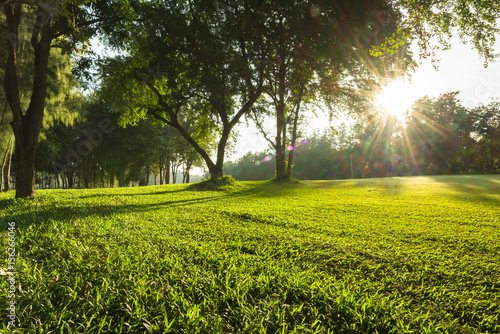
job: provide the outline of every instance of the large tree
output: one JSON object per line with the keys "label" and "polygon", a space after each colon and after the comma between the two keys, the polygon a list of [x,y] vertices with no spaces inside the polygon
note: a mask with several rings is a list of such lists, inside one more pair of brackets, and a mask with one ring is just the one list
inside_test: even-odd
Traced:
{"label": "large tree", "polygon": [[[163,123],[175,128],[186,141],[200,154],[207,166],[213,181],[222,176],[225,151],[233,128],[254,103],[262,93],[265,46],[265,42],[261,34],[263,9],[259,1],[241,1],[230,4],[207,1],[157,1],[143,1],[135,10],[136,18],[133,24],[126,25],[116,33],[129,36],[123,40],[114,35],[109,36],[108,42],[122,49],[125,55],[108,60],[102,68],[102,75],[106,100],[112,101],[115,109],[120,110],[123,124],[134,124],[140,119],[148,119],[153,122]],[[219,135],[214,154],[204,138],[212,132]]]}
{"label": "large tree", "polygon": [[[296,145],[300,113],[305,103],[323,98],[333,106],[333,110],[338,110],[342,104],[353,110],[358,110],[368,106],[370,91],[375,90],[378,77],[391,74],[408,66],[407,49],[391,57],[377,59],[369,56],[368,52],[371,46],[379,44],[387,36],[396,30],[400,15],[385,1],[359,1],[347,2],[317,1],[313,3],[298,1],[277,1],[269,2],[269,13],[265,34],[270,46],[267,69],[265,73],[265,90],[268,100],[264,102],[272,105],[276,122],[275,137],[265,135],[275,150],[276,162],[276,176],[278,180],[290,178],[291,174],[293,150]],[[257,121],[258,128],[263,129],[262,125]],[[286,150],[290,151],[286,162]]]}
{"label": "large tree", "polygon": [[[116,20],[117,9],[127,5],[123,2],[117,3],[105,1],[96,2],[89,0],[45,1],[5,0],[0,2],[0,7],[3,7],[4,19],[0,26],[4,29],[7,39],[7,59],[5,63],[4,80],[5,95],[12,114],[11,125],[15,136],[16,180],[16,197],[27,197],[35,195],[35,179],[34,166],[35,154],[44,120],[49,82],[47,77],[50,71],[49,65],[55,54],[57,49],[64,54],[77,50],[85,49],[85,43],[95,32],[99,27],[108,31]],[[22,56],[24,48],[30,48],[33,61],[29,67],[21,71]],[[29,89],[23,90],[22,80],[26,73],[30,73]],[[23,102],[24,98],[28,100],[27,106]]]}

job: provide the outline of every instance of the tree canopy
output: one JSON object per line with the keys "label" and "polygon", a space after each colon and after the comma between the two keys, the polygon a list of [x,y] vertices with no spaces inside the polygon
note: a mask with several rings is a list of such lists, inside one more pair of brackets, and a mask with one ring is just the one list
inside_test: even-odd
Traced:
{"label": "tree canopy", "polygon": [[471,43],[483,58],[485,66],[497,57],[494,48],[497,37],[500,33],[500,4],[495,0],[474,1],[470,0],[454,0],[450,1],[440,0],[435,1],[423,0],[401,0],[393,3],[402,12],[406,14],[396,33],[387,37],[381,45],[372,48],[371,53],[376,56],[387,52],[394,53],[402,45],[412,40],[416,40],[420,50],[420,56],[424,58],[431,57],[435,60],[435,51],[440,48],[450,49],[449,39],[456,33],[464,43]]}

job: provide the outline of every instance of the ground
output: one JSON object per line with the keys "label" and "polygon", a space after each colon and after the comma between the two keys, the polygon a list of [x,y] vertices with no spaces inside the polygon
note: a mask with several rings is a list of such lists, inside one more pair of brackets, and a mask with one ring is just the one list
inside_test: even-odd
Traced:
{"label": "ground", "polygon": [[[67,332],[92,333],[276,333],[500,333],[500,176],[439,176],[332,181],[272,182],[239,182],[220,191],[205,191],[191,185],[175,185],[111,189],[77,190],[39,190],[36,199],[15,201],[13,192],[0,194],[0,249],[8,249],[9,222],[14,222],[17,279],[15,297],[8,296],[7,269],[2,270],[0,304],[15,300],[16,325],[20,332],[32,333]],[[7,332],[7,309],[2,306],[0,325]],[[0,267],[7,267],[7,251],[4,260]]]}

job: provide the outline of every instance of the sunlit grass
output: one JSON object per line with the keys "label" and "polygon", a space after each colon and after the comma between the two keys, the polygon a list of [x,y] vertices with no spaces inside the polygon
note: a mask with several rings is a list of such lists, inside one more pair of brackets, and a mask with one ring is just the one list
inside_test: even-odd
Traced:
{"label": "sunlit grass", "polygon": [[[184,185],[112,189],[39,191],[35,200],[15,201],[12,193],[0,194],[1,249],[7,249],[7,221],[16,222],[19,279],[21,283],[16,295],[19,328],[26,333],[70,332],[87,333],[237,333],[412,333],[500,333],[500,176],[449,176],[306,182],[283,184],[275,182],[242,182],[223,191],[200,191]],[[0,304],[7,305],[6,288],[0,290]],[[6,309],[2,307],[0,324],[6,326]]]}

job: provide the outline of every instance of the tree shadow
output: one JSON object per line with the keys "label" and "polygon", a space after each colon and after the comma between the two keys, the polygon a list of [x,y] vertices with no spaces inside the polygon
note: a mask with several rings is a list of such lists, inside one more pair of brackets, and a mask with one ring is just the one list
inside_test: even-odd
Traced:
{"label": "tree shadow", "polygon": [[458,193],[456,195],[452,195],[455,199],[463,201],[475,201],[494,206],[498,208],[500,204],[500,175],[448,175],[446,176],[429,176],[429,178],[436,182],[445,184]]}
{"label": "tree shadow", "polygon": [[[107,193],[78,196],[71,203],[71,205],[53,207],[52,203],[47,203],[38,209],[34,210],[20,208],[12,214],[7,214],[0,218],[0,232],[6,231],[9,226],[8,222],[16,222],[16,229],[23,229],[35,224],[40,224],[50,221],[63,221],[83,219],[90,217],[110,217],[122,214],[128,214],[158,210],[162,210],[169,207],[173,208],[194,206],[198,204],[215,203],[231,198],[254,195],[255,191],[248,189],[236,192],[210,191],[209,196],[175,200],[171,200],[140,204],[134,203],[129,203],[103,204],[99,203],[83,205],[74,205],[81,198],[117,197],[121,196],[162,195],[180,192],[194,192],[186,188],[179,190],[144,193],[106,194]],[[0,200],[0,208],[6,209],[17,205],[13,199]]]}
{"label": "tree shadow", "polygon": [[[78,197],[81,198],[85,198],[108,197],[132,196],[149,195],[163,195],[177,193],[185,192],[186,190],[187,189],[166,190],[160,191],[154,192],[156,191],[144,192],[138,192],[135,190],[139,187],[131,187],[131,192],[127,193],[102,193],[80,196]],[[108,189],[121,189],[119,188],[105,188]],[[125,188],[120,188],[123,189]]]}
{"label": "tree shadow", "polygon": [[380,178],[347,179],[331,180],[326,180],[310,181],[308,185],[318,189],[333,189],[335,188],[344,190],[349,189],[356,189],[366,191],[367,196],[379,195],[388,196],[398,196],[403,191],[403,181],[397,177],[384,177]]}

